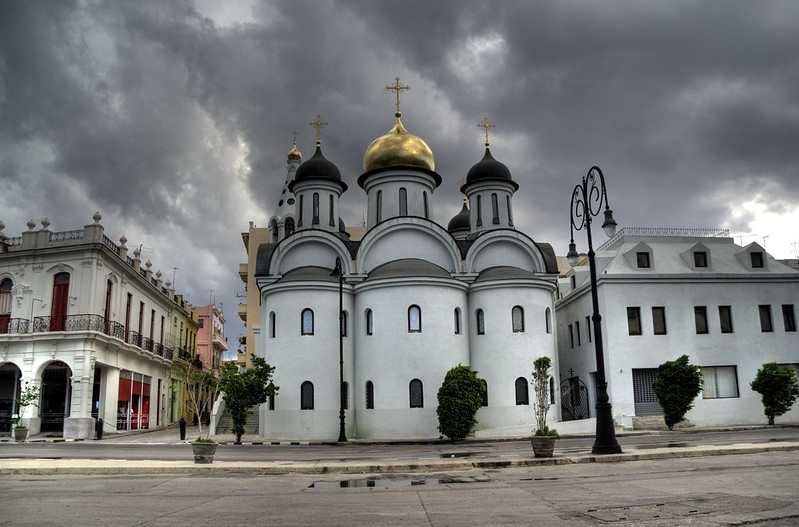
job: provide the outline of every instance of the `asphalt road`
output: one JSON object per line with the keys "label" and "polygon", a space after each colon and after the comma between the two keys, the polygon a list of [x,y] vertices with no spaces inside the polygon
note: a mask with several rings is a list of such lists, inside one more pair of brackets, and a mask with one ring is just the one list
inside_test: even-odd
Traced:
{"label": "asphalt road", "polygon": [[[261,476],[226,475],[218,476],[5,476],[0,482],[0,525],[78,525],[149,526],[338,525],[433,526],[516,525],[583,526],[589,525],[686,526],[748,525],[783,527],[799,525],[799,453],[791,451],[725,456],[481,470],[451,473],[339,476],[324,477],[307,475]],[[6,452],[8,445],[0,445],[0,452]]]}

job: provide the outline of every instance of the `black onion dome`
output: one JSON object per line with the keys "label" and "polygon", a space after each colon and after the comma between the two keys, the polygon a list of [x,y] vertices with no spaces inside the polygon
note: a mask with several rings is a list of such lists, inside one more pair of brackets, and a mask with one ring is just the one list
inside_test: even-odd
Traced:
{"label": "black onion dome", "polygon": [[447,229],[450,233],[464,230],[469,231],[471,227],[470,218],[470,212],[465,201],[460,212],[450,220],[449,224]]}
{"label": "black onion dome", "polygon": [[318,144],[314,155],[309,159],[301,164],[298,168],[295,175],[295,182],[317,179],[323,179],[341,181],[341,175],[339,170],[335,164],[325,158],[321,152],[321,148]]}
{"label": "black onion dome", "polygon": [[511,183],[518,189],[518,186],[512,179],[510,171],[507,166],[493,158],[489,148],[487,147],[485,153],[484,158],[472,167],[467,174],[466,185],[480,181],[507,181]]}

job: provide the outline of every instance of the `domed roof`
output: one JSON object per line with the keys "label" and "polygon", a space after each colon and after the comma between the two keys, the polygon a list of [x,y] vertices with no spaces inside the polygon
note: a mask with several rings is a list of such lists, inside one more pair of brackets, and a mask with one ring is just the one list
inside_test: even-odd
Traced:
{"label": "domed roof", "polygon": [[512,182],[518,189],[518,187],[512,179],[511,174],[507,166],[493,158],[489,147],[486,147],[484,158],[473,166],[467,174],[466,185],[478,181],[483,181],[502,180]]}
{"label": "domed roof", "polygon": [[288,153],[287,155],[287,159],[288,161],[295,160],[301,161],[302,160],[302,156],[301,152],[297,149],[296,144],[296,142],[294,142],[292,148]]}
{"label": "domed roof", "polygon": [[363,168],[365,172],[379,168],[401,165],[420,167],[432,171],[436,169],[433,154],[428,145],[420,138],[408,132],[403,126],[400,118],[402,112],[395,112],[396,121],[394,127],[386,134],[374,140],[367,149],[363,159]]}
{"label": "domed roof", "polygon": [[317,142],[316,150],[313,156],[309,159],[301,164],[298,168],[295,175],[295,182],[316,179],[325,179],[337,181],[341,182],[341,175],[339,169],[330,161],[325,158],[322,153],[320,143]]}
{"label": "domed roof", "polygon": [[464,230],[469,231],[471,227],[470,218],[470,212],[464,199],[463,207],[460,212],[450,220],[447,230],[451,233]]}

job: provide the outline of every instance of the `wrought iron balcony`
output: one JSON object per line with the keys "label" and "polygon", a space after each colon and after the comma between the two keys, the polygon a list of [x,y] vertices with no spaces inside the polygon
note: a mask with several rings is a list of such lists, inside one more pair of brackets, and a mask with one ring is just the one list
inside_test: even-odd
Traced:
{"label": "wrought iron balcony", "polygon": [[0,334],[19,334],[28,332],[30,325],[30,321],[26,319],[16,318],[12,319],[8,319],[4,320],[0,319]]}

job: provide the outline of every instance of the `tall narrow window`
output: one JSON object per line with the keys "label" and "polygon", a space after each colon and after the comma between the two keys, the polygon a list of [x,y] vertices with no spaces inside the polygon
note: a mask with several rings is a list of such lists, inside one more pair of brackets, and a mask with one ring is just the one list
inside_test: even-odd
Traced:
{"label": "tall narrow window", "polygon": [[512,331],[515,333],[520,332],[524,332],[524,311],[522,307],[517,305],[512,308]]}
{"label": "tall narrow window", "polygon": [[150,323],[149,332],[149,338],[151,342],[151,346],[154,337],[155,319],[155,311],[153,308],[151,311]]}
{"label": "tall narrow window", "polygon": [[529,405],[529,401],[528,384],[527,380],[523,377],[518,377],[515,382],[515,395],[516,405]]}
{"label": "tall narrow window", "polygon": [[334,217],[334,199],[333,194],[329,195],[329,225],[335,227],[336,225]]}
{"label": "tall narrow window", "polygon": [[663,335],[667,334],[666,321],[665,307],[659,306],[661,307],[652,307],[653,331],[655,335]]}
{"label": "tall narrow window", "polygon": [[478,309],[475,313],[476,321],[476,330],[478,335],[485,335],[485,328],[484,313],[482,309]]}
{"label": "tall narrow window", "polygon": [[0,334],[8,333],[10,324],[12,301],[12,292],[13,284],[11,279],[5,279],[0,282]]}
{"label": "tall narrow window", "polygon": [[55,274],[54,279],[53,293],[51,304],[51,312],[50,331],[63,331],[65,328],[69,294],[70,274],[65,272]]}
{"label": "tall narrow window", "polygon": [[627,307],[628,331],[628,335],[642,335],[641,325],[640,312],[640,307]]}
{"label": "tall narrow window", "polygon": [[276,316],[275,312],[270,312],[269,317],[269,338],[275,338],[276,334]]}
{"label": "tall narrow window", "polygon": [[299,199],[298,215],[297,226],[299,227],[303,225],[304,200],[304,196],[300,194]]}
{"label": "tall narrow window", "polygon": [[570,348],[574,348],[575,341],[574,337],[574,333],[573,324],[569,324],[568,327],[570,346]]}
{"label": "tall narrow window", "polygon": [[416,305],[411,305],[408,309],[408,332],[422,332],[421,312],[420,307]]}
{"label": "tall narrow window", "polygon": [[319,193],[313,193],[312,208],[312,225],[318,225],[320,220],[319,219]]}
{"label": "tall narrow window", "polygon": [[492,216],[492,224],[499,224],[500,222],[499,218],[498,203],[498,198],[496,193],[491,193]]}
{"label": "tall narrow window", "polygon": [[423,194],[424,218],[429,219],[429,208],[428,195],[426,191],[424,191]]}
{"label": "tall narrow window", "polygon": [[342,311],[340,320],[341,322],[341,336],[346,337],[347,337],[348,333],[348,312],[346,311]]}
{"label": "tall narrow window", "polygon": [[301,385],[301,394],[300,392],[301,401],[300,402],[301,410],[314,410],[314,388],[313,384],[309,381],[304,381]]}
{"label": "tall narrow window", "polygon": [[289,217],[285,219],[285,236],[287,236],[294,233],[295,231],[295,223],[293,217]]}
{"label": "tall narrow window", "polygon": [[708,334],[709,330],[707,312],[707,306],[694,306],[694,314],[696,330],[696,334]]}
{"label": "tall narrow window", "polygon": [[552,405],[556,404],[555,403],[555,386],[554,377],[550,375],[549,382],[549,403]]}
{"label": "tall narrow window", "polygon": [[423,385],[421,380],[417,379],[413,379],[409,384],[409,404],[410,408],[423,408],[424,404],[423,389]]}
{"label": "tall narrow window", "polygon": [[506,196],[507,211],[508,217],[508,225],[512,227],[514,225],[513,222],[513,217],[512,213],[510,196]]}
{"label": "tall narrow window", "polygon": [[758,307],[761,329],[762,332],[773,332],[773,325],[771,307],[770,305],[759,305]]}
{"label": "tall narrow window", "polygon": [[376,196],[376,223],[380,223],[382,220],[382,190],[378,190]]}
{"label": "tall narrow window", "polygon": [[585,319],[586,331],[588,338],[588,343],[592,342],[592,330],[591,317],[586,315]]}
{"label": "tall narrow window", "polygon": [[575,331],[577,343],[577,347],[581,346],[581,333],[580,328],[579,321],[575,321]]}
{"label": "tall narrow window", "polygon": [[552,330],[551,317],[551,309],[546,307],[545,312],[545,326],[546,332],[547,334],[551,334]]}
{"label": "tall narrow window", "polygon": [[476,226],[482,226],[482,200],[480,195],[478,195],[477,198],[476,222]]}
{"label": "tall narrow window", "polygon": [[366,381],[365,388],[365,403],[366,409],[374,409],[374,386],[372,381]]}
{"label": "tall narrow window", "polygon": [[481,406],[483,407],[487,407],[488,405],[488,390],[487,383],[488,382],[483,379],[479,379],[482,385],[482,389]]}
{"label": "tall narrow window", "polygon": [[268,408],[271,412],[275,410],[275,395],[273,394],[268,396]]}
{"label": "tall narrow window", "polygon": [[719,310],[720,327],[721,333],[733,333],[733,326],[731,306],[727,305],[725,306],[719,306],[718,310]]}
{"label": "tall narrow window", "polygon": [[457,334],[461,334],[461,309],[456,307],[454,310],[454,333]]}
{"label": "tall narrow window", "polygon": [[138,323],[138,328],[139,338],[143,337],[142,336],[143,331],[144,313],[144,306],[145,306],[144,302],[140,302],[139,316]]}
{"label": "tall narrow window", "polygon": [[796,332],[796,320],[795,316],[794,305],[790,304],[791,305],[782,305],[782,309],[784,325],[785,332]]}
{"label": "tall narrow window", "polygon": [[366,335],[373,335],[373,314],[371,309],[366,309],[365,314],[365,319]]}
{"label": "tall narrow window", "polygon": [[307,308],[302,311],[301,316],[301,335],[314,335],[314,312],[310,309]]}
{"label": "tall narrow window", "polygon": [[407,216],[408,212],[407,211],[407,192],[405,188],[399,188],[399,216]]}
{"label": "tall narrow window", "polygon": [[126,302],[125,325],[125,342],[129,342],[128,338],[130,329],[130,321],[132,305],[132,294],[128,292]]}
{"label": "tall narrow window", "polygon": [[[111,318],[112,294],[113,288],[113,284],[112,280],[107,280],[106,289],[106,294],[104,310],[104,318],[107,325]],[[2,306],[0,306],[0,313],[2,313]]]}

